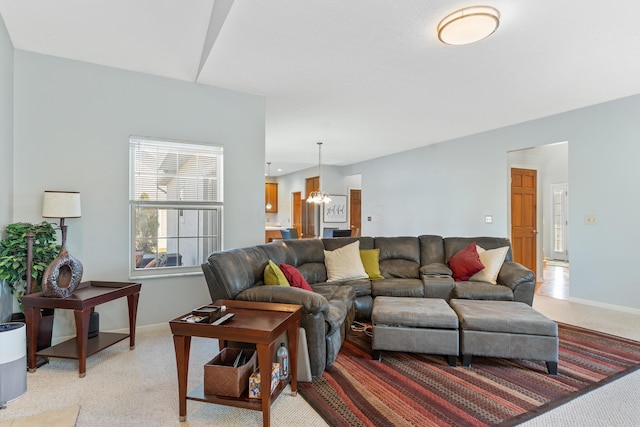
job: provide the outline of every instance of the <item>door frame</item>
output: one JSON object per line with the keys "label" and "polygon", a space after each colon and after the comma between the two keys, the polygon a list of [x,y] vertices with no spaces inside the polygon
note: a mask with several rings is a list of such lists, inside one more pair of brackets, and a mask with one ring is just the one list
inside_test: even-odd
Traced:
{"label": "door frame", "polygon": [[[550,185],[550,201],[549,236],[551,237],[549,240],[550,247],[549,248],[549,259],[556,259],[565,261],[569,261],[568,245],[569,239],[569,226],[568,222],[569,218],[569,197],[568,195],[569,187],[568,183],[554,183]],[[557,253],[554,249],[555,245],[554,222],[554,191],[557,187],[565,191],[564,200],[564,210],[563,214],[565,218],[564,231],[564,238],[565,252],[560,256],[556,256]]]}
{"label": "door frame", "polygon": [[510,241],[512,237],[511,234],[512,227],[511,214],[511,169],[524,169],[535,170],[537,175],[536,184],[536,204],[538,208],[536,211],[536,229],[538,233],[536,236],[536,269],[540,275],[543,271],[543,260],[544,256],[543,239],[544,227],[540,227],[543,222],[543,209],[540,209],[541,205],[541,173],[539,167],[520,163],[509,164],[508,162],[506,171],[507,177],[506,181],[507,185],[507,220],[508,234]]}

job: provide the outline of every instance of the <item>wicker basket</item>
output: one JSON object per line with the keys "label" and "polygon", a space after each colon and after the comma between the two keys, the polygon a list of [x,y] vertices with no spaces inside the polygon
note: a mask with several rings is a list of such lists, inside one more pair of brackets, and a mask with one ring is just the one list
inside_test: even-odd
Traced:
{"label": "wicker basket", "polygon": [[[210,394],[231,397],[240,397],[247,388],[249,377],[256,367],[256,354],[255,350],[235,348],[223,348],[221,352],[213,359],[204,366],[204,394]],[[232,365],[240,351],[251,355],[248,362],[240,366],[234,368]]]}

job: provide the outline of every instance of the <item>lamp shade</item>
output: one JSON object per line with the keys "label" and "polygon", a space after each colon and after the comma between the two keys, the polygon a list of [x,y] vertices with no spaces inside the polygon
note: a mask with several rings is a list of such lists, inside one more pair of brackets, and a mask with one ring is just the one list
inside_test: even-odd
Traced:
{"label": "lamp shade", "polygon": [[53,191],[47,190],[44,193],[42,215],[45,218],[76,218],[81,217],[81,213],[80,192]]}

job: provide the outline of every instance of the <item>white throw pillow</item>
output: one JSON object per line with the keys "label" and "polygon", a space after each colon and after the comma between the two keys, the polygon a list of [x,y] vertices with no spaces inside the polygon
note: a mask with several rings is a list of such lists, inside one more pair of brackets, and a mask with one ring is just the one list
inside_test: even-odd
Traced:
{"label": "white throw pillow", "polygon": [[332,251],[324,251],[325,260],[325,264],[327,271],[327,282],[331,282],[352,279],[368,278],[369,277],[365,270],[360,256],[359,247],[359,241],[354,242]]}
{"label": "white throw pillow", "polygon": [[493,284],[497,284],[496,279],[503,264],[507,253],[510,247],[502,247],[490,250],[486,250],[479,246],[475,246],[480,259],[485,268],[468,279],[471,281],[476,281],[487,282]]}

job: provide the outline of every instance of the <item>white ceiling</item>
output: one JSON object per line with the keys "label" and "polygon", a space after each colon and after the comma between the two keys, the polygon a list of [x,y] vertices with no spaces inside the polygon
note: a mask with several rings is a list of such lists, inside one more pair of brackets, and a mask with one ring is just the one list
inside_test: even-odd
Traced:
{"label": "white ceiling", "polygon": [[[464,0],[119,0],[0,0],[0,12],[15,48],[266,96],[266,161],[272,161],[272,175],[287,173],[317,164],[317,141],[323,141],[323,164],[345,165],[634,94],[640,93],[640,0],[561,0],[490,0],[477,3]],[[492,5],[503,15],[497,33],[482,41],[468,46],[447,46],[437,41],[436,26],[441,18],[458,8],[478,4]]]}

